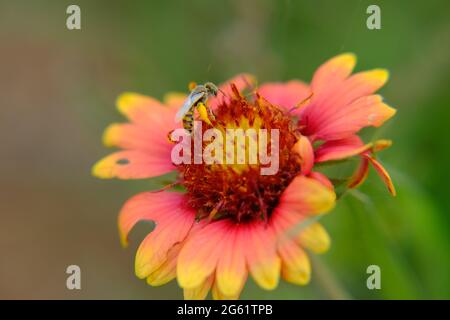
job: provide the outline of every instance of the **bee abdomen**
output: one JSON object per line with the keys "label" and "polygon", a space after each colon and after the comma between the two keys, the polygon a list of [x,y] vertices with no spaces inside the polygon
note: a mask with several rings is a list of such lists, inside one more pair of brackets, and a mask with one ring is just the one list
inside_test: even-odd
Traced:
{"label": "bee abdomen", "polygon": [[184,129],[188,131],[190,133],[192,133],[193,121],[193,117],[194,115],[193,110],[192,110],[187,113],[186,114],[183,118],[183,125]]}

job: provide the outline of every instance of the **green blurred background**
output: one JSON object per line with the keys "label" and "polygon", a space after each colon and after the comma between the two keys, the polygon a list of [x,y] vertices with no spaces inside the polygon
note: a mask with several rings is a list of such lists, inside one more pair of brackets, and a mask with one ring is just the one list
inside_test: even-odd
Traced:
{"label": "green blurred background", "polygon": [[[123,120],[115,110],[115,99],[122,91],[135,91],[161,98],[166,91],[184,91],[189,81],[222,81],[242,71],[254,73],[261,82],[298,78],[309,81],[315,68],[334,55],[349,51],[358,54],[357,71],[383,66],[391,71],[391,79],[381,91],[388,103],[398,109],[397,116],[381,129],[364,132],[367,140],[374,136],[394,139],[394,145],[379,156],[392,175],[399,195],[392,199],[372,169],[366,184],[359,191],[346,194],[333,212],[322,219],[333,240],[331,251],[313,261],[313,279],[308,286],[302,287],[281,283],[277,290],[267,293],[249,281],[241,298],[268,299],[325,299],[334,298],[381,299],[450,298],[450,207],[448,162],[450,146],[447,131],[450,127],[450,6],[448,1],[292,1],[46,1],[10,1],[0,0],[0,182],[0,298],[175,299],[183,296],[175,281],[155,289],[135,277],[133,267],[135,249],[150,226],[141,223],[131,236],[131,246],[124,250],[119,243],[116,222],[118,211],[126,199],[138,192],[155,188],[155,181],[101,181],[90,176],[90,168],[95,161],[110,152],[101,145],[101,132],[111,122]],[[80,265],[82,273],[82,291],[66,290],[66,267],[71,264]],[[66,8],[70,3],[81,6],[82,30],[66,30]],[[366,267],[373,264],[381,266],[382,290],[367,290]],[[371,3],[381,6],[382,30],[368,30],[366,9]]]}

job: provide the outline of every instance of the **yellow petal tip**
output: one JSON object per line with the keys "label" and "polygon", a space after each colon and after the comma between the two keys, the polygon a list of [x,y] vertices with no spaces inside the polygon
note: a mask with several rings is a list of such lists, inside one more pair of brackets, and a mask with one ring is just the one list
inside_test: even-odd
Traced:
{"label": "yellow petal tip", "polygon": [[135,104],[134,102],[138,99],[142,98],[143,96],[139,94],[131,92],[123,92],[117,99],[116,104],[118,109],[122,114],[126,114]]}
{"label": "yellow petal tip", "polygon": [[118,128],[116,124],[110,124],[105,130],[102,137],[102,142],[106,147],[110,147],[114,146],[119,134]]}
{"label": "yellow petal tip", "polygon": [[389,71],[385,69],[374,69],[366,72],[365,75],[369,81],[373,81],[377,83],[380,86],[384,85],[388,80],[389,78]]}

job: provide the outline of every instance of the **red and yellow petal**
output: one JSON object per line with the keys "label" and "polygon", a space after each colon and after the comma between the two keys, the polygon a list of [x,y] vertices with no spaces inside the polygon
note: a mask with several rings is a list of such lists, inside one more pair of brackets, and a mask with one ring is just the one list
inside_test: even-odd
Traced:
{"label": "red and yellow petal", "polygon": [[258,88],[258,93],[273,105],[280,106],[288,110],[292,108],[309,97],[311,95],[311,91],[308,85],[301,81],[297,80],[292,80],[285,83],[266,83],[262,85]]}
{"label": "red and yellow petal", "polygon": [[329,249],[331,242],[330,236],[323,226],[319,223],[312,223],[302,229],[297,239],[298,243],[303,247],[310,250],[315,253],[318,254],[326,252]]}
{"label": "red and yellow petal", "polygon": [[333,58],[329,60],[320,66],[314,74],[311,83],[311,88],[315,95],[317,95],[334,87],[343,82],[351,73],[356,64],[356,56],[351,53],[344,53]]}
{"label": "red and yellow petal", "polygon": [[153,126],[158,125],[162,127],[167,126],[168,123],[173,124],[173,120],[169,122],[167,121],[174,117],[174,111],[168,108],[159,101],[151,97],[135,93],[127,92],[120,95],[117,100],[117,106],[119,111],[128,118],[131,122],[147,126]]}
{"label": "red and yellow petal", "polygon": [[235,85],[239,92],[242,92],[247,89],[252,89],[256,84],[256,79],[253,75],[245,73],[241,73],[231,79],[230,79],[219,86],[220,91],[219,91],[217,96],[209,98],[207,103],[209,107],[213,108],[213,109],[217,107],[220,103],[224,103],[234,96],[231,86],[231,83]]}
{"label": "red and yellow petal", "polygon": [[290,240],[282,242],[284,243],[278,247],[278,252],[281,258],[282,263],[281,274],[284,280],[294,284],[303,285],[307,284],[310,280],[311,271],[311,267],[310,262],[308,256],[302,248],[294,241],[288,241]]}
{"label": "red and yellow petal", "polygon": [[139,179],[155,177],[165,174],[175,169],[175,167],[170,160],[157,153],[153,153],[137,150],[126,150],[113,153],[97,162],[92,169],[92,174],[98,178],[107,179],[115,178],[126,179]]}
{"label": "red and yellow petal", "polygon": [[322,162],[336,160],[340,160],[357,155],[368,149],[369,146],[365,146],[361,139],[355,135],[339,140],[329,141],[319,146],[315,151],[315,162]]}
{"label": "red and yellow petal", "polygon": [[383,103],[380,96],[372,94],[384,85],[388,79],[389,75],[385,69],[376,69],[359,73],[349,76],[356,61],[353,56],[345,54],[332,59],[320,67],[313,77],[311,87],[314,94],[310,103],[301,112],[299,124],[303,134],[311,137],[315,140],[333,140],[342,139],[354,134],[362,128],[368,126],[379,126],[395,114],[395,110]]}
{"label": "red and yellow petal", "polygon": [[369,152],[378,152],[387,148],[393,144],[390,140],[381,139],[365,144],[362,141],[358,136],[354,135],[343,139],[337,140],[329,141],[321,145],[316,149],[315,154],[315,161],[320,162],[340,160],[358,155]]}
{"label": "red and yellow petal", "polygon": [[206,279],[198,286],[194,288],[190,289],[185,288],[183,289],[184,299],[187,300],[203,300],[207,298],[208,293],[212,286],[214,282],[214,275],[211,275]]}
{"label": "red and yellow petal", "polygon": [[309,175],[309,177],[318,181],[323,185],[333,191],[334,191],[334,186],[327,176],[322,173],[318,172],[311,172]]}
{"label": "red and yellow petal", "polygon": [[240,288],[240,290],[234,294],[232,295],[228,295],[222,292],[217,282],[214,282],[212,288],[212,296],[214,300],[237,300],[239,297],[242,290],[242,288]]}
{"label": "red and yellow petal", "polygon": [[222,240],[230,230],[230,226],[227,221],[221,220],[222,221],[212,222],[208,224],[187,240],[178,257],[177,270],[177,279],[180,286],[185,289],[194,289],[200,286],[215,270],[223,249],[224,244]]}
{"label": "red and yellow petal", "polygon": [[362,184],[366,179],[368,175],[369,169],[369,161],[366,156],[361,156],[361,158],[360,163],[355,171],[350,178],[347,184],[348,188],[352,189],[356,188]]}
{"label": "red and yellow petal", "polygon": [[173,280],[176,276],[176,265],[179,252],[181,248],[181,244],[176,244],[168,250],[167,255],[167,259],[154,271],[148,275],[146,280],[149,285],[154,286],[160,286],[165,284]]}
{"label": "red and yellow petal", "polygon": [[396,110],[383,103],[381,95],[370,95],[368,96],[363,96],[359,98],[347,105],[341,106],[339,110],[333,111],[320,119],[320,127],[315,133],[316,139],[331,140],[341,139],[352,135],[361,129],[370,126],[379,127],[386,121],[395,115]]}
{"label": "red and yellow petal", "polygon": [[250,273],[257,284],[264,289],[269,290],[275,289],[278,286],[281,263],[276,251],[275,245],[276,241],[276,236],[272,230],[267,227],[265,223],[261,221],[258,221],[241,226],[242,230],[241,231],[246,240],[246,242],[242,244],[244,247],[247,263]]}
{"label": "red and yellow petal", "polygon": [[275,210],[293,212],[304,215],[324,213],[329,211],[334,207],[336,196],[333,190],[314,179],[302,176],[297,176],[290,184],[283,193],[280,199],[280,202],[278,206]]}
{"label": "red and yellow petal", "polygon": [[[162,263],[162,265],[150,274],[149,274],[147,278],[147,282],[149,285],[156,286],[162,285],[170,281],[176,277],[176,272],[178,256],[181,249],[187,241],[192,236],[202,229],[206,222],[193,223],[194,224],[187,235],[182,241],[175,244],[169,249],[167,253],[167,257],[166,261]],[[198,296],[202,294],[202,290],[193,290],[191,293],[192,296]],[[209,290],[210,284],[209,287],[204,290]]]}
{"label": "red and yellow petal", "polygon": [[184,210],[180,208],[179,209],[164,215],[164,217],[160,216],[160,220],[156,224],[155,229],[148,235],[144,239],[137,250],[135,262],[135,273],[140,278],[145,278],[160,268],[169,258],[169,253],[172,248],[186,238],[194,223],[195,219],[190,210]]}
{"label": "red and yellow petal", "polygon": [[166,217],[170,217],[177,213],[184,215],[190,216],[193,222],[195,215],[195,211],[185,206],[184,203],[186,200],[184,195],[180,193],[170,192],[153,193],[151,192],[145,192],[134,196],[126,202],[120,212],[118,220],[119,233],[121,242],[125,247],[128,243],[127,238],[129,233],[138,221],[153,221],[158,223]]}
{"label": "red and yellow petal", "polygon": [[242,289],[247,278],[247,270],[245,258],[245,254],[243,247],[246,241],[245,232],[242,232],[240,225],[232,225],[228,234],[223,239],[224,244],[222,254],[218,261],[215,280],[221,293],[226,296],[234,296],[239,295],[239,293]]}
{"label": "red and yellow petal", "polygon": [[121,124],[111,124],[105,131],[103,137],[104,144],[108,147],[118,147],[124,149],[143,151],[156,154],[160,156],[165,160],[170,162],[170,155],[173,145],[167,138],[168,131],[167,126],[163,127],[153,126],[145,126],[128,123]]}
{"label": "red and yellow petal", "polygon": [[177,109],[181,108],[188,96],[184,93],[180,92],[170,92],[166,94],[165,93],[163,100],[164,104],[170,108]]}

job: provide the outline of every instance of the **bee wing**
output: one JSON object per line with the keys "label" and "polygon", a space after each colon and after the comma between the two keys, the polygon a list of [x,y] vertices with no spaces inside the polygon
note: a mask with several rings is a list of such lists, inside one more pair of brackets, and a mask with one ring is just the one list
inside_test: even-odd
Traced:
{"label": "bee wing", "polygon": [[175,116],[175,122],[180,122],[183,118],[189,111],[192,107],[194,105],[201,99],[204,97],[205,93],[203,92],[192,92],[185,101],[184,103]]}

